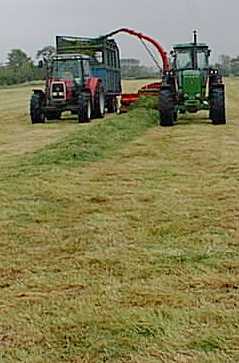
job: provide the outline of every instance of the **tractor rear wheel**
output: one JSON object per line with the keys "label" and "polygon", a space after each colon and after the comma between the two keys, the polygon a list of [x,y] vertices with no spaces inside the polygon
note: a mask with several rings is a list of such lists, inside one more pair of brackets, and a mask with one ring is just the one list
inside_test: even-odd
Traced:
{"label": "tractor rear wheel", "polygon": [[33,94],[31,99],[30,108],[30,112],[32,124],[43,123],[45,122],[45,115],[42,109],[42,99],[40,95],[38,94]]}
{"label": "tractor rear wheel", "polygon": [[222,87],[213,87],[210,91],[210,105],[209,116],[212,121],[213,124],[216,125],[226,124],[225,107],[225,95],[224,88]]}
{"label": "tractor rear wheel", "polygon": [[94,109],[94,117],[97,118],[104,118],[105,112],[105,99],[104,90],[102,86],[98,86],[98,87],[95,94]]}
{"label": "tractor rear wheel", "polygon": [[167,88],[167,89],[160,89],[159,102],[160,121],[160,125],[166,127],[173,126],[176,118],[174,100],[173,94],[171,90]]}
{"label": "tractor rear wheel", "polygon": [[79,123],[83,123],[90,122],[90,120],[92,116],[92,106],[90,97],[86,98],[87,99],[80,97],[79,103],[79,107],[78,116]]}

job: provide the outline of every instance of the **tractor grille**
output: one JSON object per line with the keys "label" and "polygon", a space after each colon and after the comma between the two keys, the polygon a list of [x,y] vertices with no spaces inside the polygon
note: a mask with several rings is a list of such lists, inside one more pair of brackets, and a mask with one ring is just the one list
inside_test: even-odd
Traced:
{"label": "tractor grille", "polygon": [[53,100],[65,100],[66,98],[66,88],[64,83],[62,82],[54,82],[52,83],[51,92],[51,96]]}
{"label": "tractor grille", "polygon": [[187,70],[183,72],[183,83],[184,93],[188,95],[189,98],[194,98],[198,95],[201,96],[201,92],[202,82],[200,71],[196,70]]}

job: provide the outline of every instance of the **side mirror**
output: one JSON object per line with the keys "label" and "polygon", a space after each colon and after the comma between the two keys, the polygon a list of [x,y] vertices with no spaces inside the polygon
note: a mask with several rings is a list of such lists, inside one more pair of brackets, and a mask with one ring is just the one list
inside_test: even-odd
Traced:
{"label": "side mirror", "polygon": [[38,64],[38,68],[42,69],[44,66],[44,64],[42,60],[40,60]]}

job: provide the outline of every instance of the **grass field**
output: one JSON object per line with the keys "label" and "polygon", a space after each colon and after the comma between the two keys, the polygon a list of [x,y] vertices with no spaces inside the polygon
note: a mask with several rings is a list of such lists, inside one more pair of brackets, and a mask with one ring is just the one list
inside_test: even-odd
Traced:
{"label": "grass field", "polygon": [[[177,125],[171,129],[157,127],[157,112],[138,108],[125,115],[108,117],[104,120],[81,126],[72,118],[43,125],[31,125],[28,116],[28,99],[31,92],[30,87],[0,90],[0,302],[0,362],[7,363],[104,363],[152,363],[161,362],[196,363],[239,362],[239,202],[238,193],[239,171],[239,121],[238,114],[239,80],[228,80],[227,84],[228,106],[228,125],[213,127],[203,112],[198,115],[180,117]],[[124,87],[132,92],[139,84],[127,83]]]}

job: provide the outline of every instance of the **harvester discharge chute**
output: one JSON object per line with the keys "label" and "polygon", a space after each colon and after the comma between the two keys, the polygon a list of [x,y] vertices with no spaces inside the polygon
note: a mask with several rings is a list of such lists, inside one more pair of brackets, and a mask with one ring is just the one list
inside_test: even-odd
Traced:
{"label": "harvester discharge chute", "polygon": [[[160,76],[161,69],[159,65],[160,57],[162,62],[163,67],[163,72],[169,72],[170,66],[169,59],[167,53],[160,43],[156,40],[149,36],[131,29],[127,28],[121,28],[103,36],[102,39],[112,37],[120,33],[125,33],[135,37],[140,40],[147,51],[159,69],[159,78]],[[161,85],[161,81],[147,84],[140,89],[137,93],[123,93],[121,97],[121,113],[127,110],[128,106],[134,103],[142,96],[154,96],[158,97]],[[155,47],[157,52],[161,56],[157,59],[147,45],[148,42]]]}

